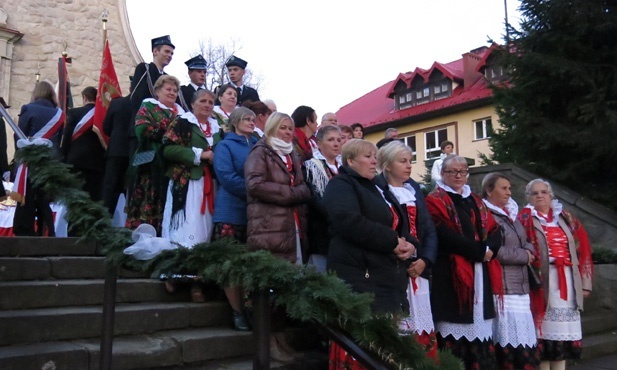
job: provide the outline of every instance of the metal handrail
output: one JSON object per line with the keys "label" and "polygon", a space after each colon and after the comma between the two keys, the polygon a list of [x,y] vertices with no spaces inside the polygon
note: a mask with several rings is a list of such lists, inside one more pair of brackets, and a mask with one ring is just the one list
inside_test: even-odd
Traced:
{"label": "metal handrail", "polygon": [[[253,292],[253,301],[254,317],[253,334],[256,351],[253,360],[253,370],[270,370],[270,348],[271,316],[270,293],[269,289],[263,289]],[[99,369],[104,370],[112,370],[113,333],[115,310],[117,275],[117,268],[107,264],[106,269],[104,292],[102,328],[100,351],[100,362]],[[386,366],[363,349],[344,333],[319,323],[315,323],[328,337],[340,346],[369,370],[388,370]]]}

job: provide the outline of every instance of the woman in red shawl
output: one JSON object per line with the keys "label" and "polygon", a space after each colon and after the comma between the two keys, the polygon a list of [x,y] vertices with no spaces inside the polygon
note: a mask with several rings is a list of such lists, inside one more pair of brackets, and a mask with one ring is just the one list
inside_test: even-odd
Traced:
{"label": "woman in red shawl", "polygon": [[538,328],[538,344],[541,361],[540,370],[561,370],[566,368],[566,359],[580,359],[582,335],[580,313],[583,309],[583,299],[591,294],[592,286],[593,265],[591,257],[591,249],[586,232],[581,223],[571,214],[563,209],[561,203],[554,199],[554,193],[549,183],[541,179],[534,179],[526,186],[526,194],[528,203],[519,214],[519,219],[525,227],[528,236],[535,249],[535,260],[532,265],[540,274],[543,282],[539,288],[531,291],[532,312]]}
{"label": "woman in red shawl", "polygon": [[435,190],[428,195],[426,200],[429,211],[435,224],[438,238],[438,254],[433,270],[433,285],[431,295],[431,305],[439,348],[447,348],[463,360],[466,369],[497,369],[495,351],[492,339],[492,327],[495,314],[493,294],[503,297],[503,285],[501,277],[501,266],[495,257],[501,245],[501,233],[494,219],[480,198],[471,192],[467,183],[468,167],[465,158],[453,154],[444,159],[441,171],[442,179],[438,181]]}

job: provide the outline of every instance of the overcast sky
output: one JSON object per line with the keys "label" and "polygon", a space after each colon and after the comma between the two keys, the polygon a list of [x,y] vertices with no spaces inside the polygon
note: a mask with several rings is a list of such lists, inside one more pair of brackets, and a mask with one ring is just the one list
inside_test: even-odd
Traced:
{"label": "overcast sky", "polygon": [[[350,1],[346,0],[282,1],[258,1],[236,0],[232,2],[215,2],[204,0],[126,0],[133,35],[144,60],[151,61],[150,38],[169,34],[176,48],[172,63],[166,68],[166,72],[179,78],[183,85],[189,81],[185,61],[195,54],[201,40],[212,40],[214,44],[231,44],[234,40],[238,49],[236,55],[248,61],[248,67],[264,79],[258,93],[262,99],[272,98],[277,104],[279,110],[290,114],[298,105],[308,105],[314,108],[320,116],[329,111],[334,111],[396,77],[399,73],[413,70],[417,67],[428,68],[435,61],[446,63],[460,58],[462,54],[478,47],[488,45],[488,38],[503,43],[505,8],[503,0],[414,0]],[[518,0],[508,0],[507,5],[510,24],[518,25]]]}

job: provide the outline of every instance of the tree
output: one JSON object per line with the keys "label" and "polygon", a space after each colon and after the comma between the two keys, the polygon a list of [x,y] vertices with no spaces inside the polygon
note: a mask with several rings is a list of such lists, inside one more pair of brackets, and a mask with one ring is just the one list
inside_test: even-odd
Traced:
{"label": "tree", "polygon": [[613,209],[617,209],[617,120],[617,2],[604,0],[521,0],[522,21],[519,29],[511,29],[511,43],[497,54],[497,59],[509,72],[511,79],[507,85],[494,86],[495,104],[502,128],[491,137],[492,159],[501,162],[513,162],[548,179],[561,183]]}
{"label": "tree", "polygon": [[[219,44],[214,44],[210,38],[208,41],[200,40],[198,49],[192,53],[191,57],[201,54],[208,63],[206,87],[213,92],[216,87],[229,82],[229,78],[227,73],[227,69],[225,65],[226,61],[242,47],[236,47],[236,41],[232,39],[231,45]],[[247,85],[252,87],[258,90],[262,82],[262,77],[253,73],[251,69],[247,67],[243,82]]]}

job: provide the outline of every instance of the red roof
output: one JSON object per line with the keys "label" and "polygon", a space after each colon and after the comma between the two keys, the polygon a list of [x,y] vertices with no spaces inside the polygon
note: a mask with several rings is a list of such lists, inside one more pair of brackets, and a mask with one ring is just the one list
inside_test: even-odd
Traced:
{"label": "red roof", "polygon": [[[456,106],[483,100],[492,96],[492,92],[485,80],[478,72],[480,65],[473,67],[473,71],[477,76],[470,86],[464,86],[464,58],[444,64],[435,61],[429,70],[417,68],[412,72],[400,73],[395,80],[390,81],[342,107],[336,113],[339,122],[349,125],[359,121],[365,128],[379,125],[429,113]],[[445,77],[458,83],[450,97],[395,111],[394,87],[402,81],[409,87],[414,78],[421,76],[427,83],[434,70],[439,70]],[[494,49],[482,48],[476,52],[482,59],[482,63],[486,62],[486,56]]]}

